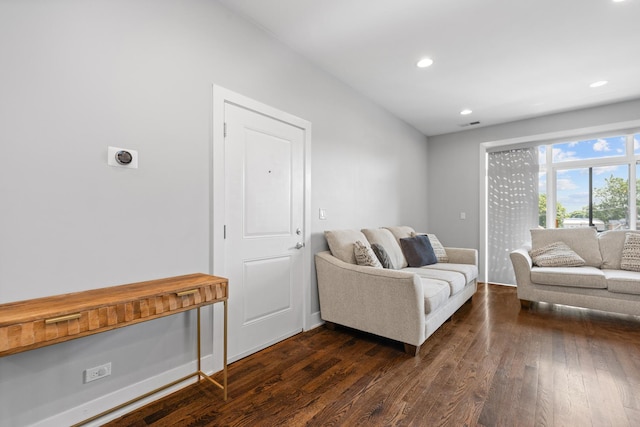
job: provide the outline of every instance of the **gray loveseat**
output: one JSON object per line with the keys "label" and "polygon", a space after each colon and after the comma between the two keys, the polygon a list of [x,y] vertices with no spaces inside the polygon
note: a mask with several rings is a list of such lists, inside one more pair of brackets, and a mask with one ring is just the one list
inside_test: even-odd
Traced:
{"label": "gray loveseat", "polygon": [[[476,249],[456,248],[445,248],[438,263],[417,268],[408,266],[399,243],[400,239],[413,236],[414,230],[410,227],[389,227],[376,229],[326,231],[325,235],[331,251],[321,252],[315,256],[322,319],[330,325],[337,324],[342,325],[402,342],[407,353],[414,355],[418,353],[421,344],[432,334],[466,302],[471,299],[477,288],[477,253]],[[375,244],[381,245],[395,264],[394,269],[357,265],[353,247],[356,240],[368,245]]]}
{"label": "gray loveseat", "polygon": [[[619,230],[597,233],[593,228],[573,228],[571,229],[537,229],[531,230],[532,243],[510,253],[510,257],[516,276],[518,297],[521,301],[523,307],[528,307],[532,301],[537,301],[575,306],[632,315],[640,315],[640,272],[621,269],[621,264],[628,234],[637,234],[637,231]],[[555,242],[563,242],[580,257],[584,260],[584,266],[566,267],[542,267],[534,265],[530,251],[542,248]]]}

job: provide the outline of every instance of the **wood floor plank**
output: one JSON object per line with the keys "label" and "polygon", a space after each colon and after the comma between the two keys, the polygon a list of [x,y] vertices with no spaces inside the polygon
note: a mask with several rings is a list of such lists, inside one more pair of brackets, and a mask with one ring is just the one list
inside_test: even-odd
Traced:
{"label": "wood floor plank", "polygon": [[106,424],[113,427],[216,426],[469,426],[640,425],[640,317],[622,316],[549,304],[535,304],[521,311],[515,288],[481,284],[473,302],[464,306],[423,344],[416,358],[403,353],[403,344],[339,326],[333,330],[322,327],[298,335],[229,365],[229,400],[224,402],[219,389],[205,382],[190,386]]}
{"label": "wood floor plank", "polygon": [[602,405],[607,408],[607,414],[611,425],[620,427],[629,425],[629,423],[619,391],[615,383],[615,380],[609,371],[597,369],[598,385],[602,394]]}
{"label": "wood floor plank", "polygon": [[537,365],[538,369],[535,420],[535,425],[544,426],[550,426],[554,425],[554,421],[553,417],[554,413],[553,408],[554,404],[553,399],[553,381],[554,377],[553,370],[553,355],[552,331],[541,331],[549,333],[545,336],[541,336],[541,351]]}

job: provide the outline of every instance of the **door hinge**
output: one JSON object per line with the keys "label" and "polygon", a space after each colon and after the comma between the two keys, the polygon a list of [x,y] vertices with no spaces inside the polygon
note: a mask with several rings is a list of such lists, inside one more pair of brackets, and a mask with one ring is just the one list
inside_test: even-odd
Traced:
{"label": "door hinge", "polygon": [[223,130],[224,136],[226,139],[227,135],[227,126],[226,121],[223,125]]}
{"label": "door hinge", "polygon": [[224,225],[223,232],[223,238],[226,239],[226,225]]}

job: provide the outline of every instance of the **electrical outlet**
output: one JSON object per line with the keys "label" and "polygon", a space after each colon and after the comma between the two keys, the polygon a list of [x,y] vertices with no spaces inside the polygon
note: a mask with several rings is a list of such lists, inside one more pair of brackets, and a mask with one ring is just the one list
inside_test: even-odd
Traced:
{"label": "electrical outlet", "polygon": [[85,383],[87,383],[107,376],[111,375],[111,362],[95,367],[86,369],[84,372],[85,374]]}

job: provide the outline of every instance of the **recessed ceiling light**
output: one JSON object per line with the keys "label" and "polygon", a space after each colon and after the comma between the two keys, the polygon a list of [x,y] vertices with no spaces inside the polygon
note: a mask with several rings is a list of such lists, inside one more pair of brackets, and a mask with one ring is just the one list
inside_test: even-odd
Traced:
{"label": "recessed ceiling light", "polygon": [[420,68],[426,68],[432,65],[434,61],[430,58],[424,58],[417,62],[416,66]]}
{"label": "recessed ceiling light", "polygon": [[595,88],[603,86],[607,84],[609,82],[605,80],[601,80],[603,81],[598,81],[590,84],[589,86],[592,88]]}
{"label": "recessed ceiling light", "polygon": [[624,0],[613,0],[613,2],[622,2],[626,0]]}
{"label": "recessed ceiling light", "polygon": [[464,115],[468,115],[472,113],[473,111],[469,109],[465,109],[459,112],[461,113],[459,114]]}

